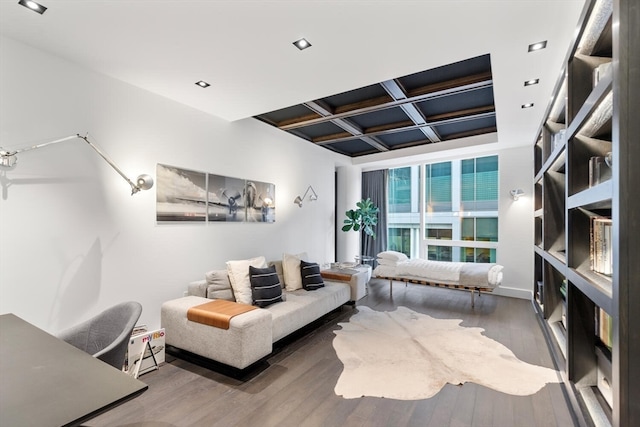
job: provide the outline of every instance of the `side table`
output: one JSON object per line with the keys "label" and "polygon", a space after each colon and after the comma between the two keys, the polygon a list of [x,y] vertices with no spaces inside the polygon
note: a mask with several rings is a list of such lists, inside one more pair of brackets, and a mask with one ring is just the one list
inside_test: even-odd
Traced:
{"label": "side table", "polygon": [[371,276],[371,266],[367,265],[358,265],[350,268],[332,268],[321,270],[321,275],[324,279],[345,282],[350,284],[351,290],[351,301],[355,303],[355,302],[367,295],[367,284]]}

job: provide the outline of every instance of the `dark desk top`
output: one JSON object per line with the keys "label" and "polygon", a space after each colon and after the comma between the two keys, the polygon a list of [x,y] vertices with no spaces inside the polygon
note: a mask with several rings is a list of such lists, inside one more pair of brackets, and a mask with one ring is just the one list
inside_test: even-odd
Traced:
{"label": "dark desk top", "polygon": [[0,426],[48,426],[77,425],[111,408],[144,392],[149,386],[47,333],[12,314],[0,315]]}

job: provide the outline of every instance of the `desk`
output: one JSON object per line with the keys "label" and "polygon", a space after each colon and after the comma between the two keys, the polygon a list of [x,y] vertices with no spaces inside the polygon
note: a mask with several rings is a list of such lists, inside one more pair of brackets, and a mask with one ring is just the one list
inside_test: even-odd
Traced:
{"label": "desk", "polygon": [[137,396],[146,390],[148,386],[84,352],[45,332],[12,314],[0,315],[0,426],[32,426],[58,426],[77,425],[109,409]]}

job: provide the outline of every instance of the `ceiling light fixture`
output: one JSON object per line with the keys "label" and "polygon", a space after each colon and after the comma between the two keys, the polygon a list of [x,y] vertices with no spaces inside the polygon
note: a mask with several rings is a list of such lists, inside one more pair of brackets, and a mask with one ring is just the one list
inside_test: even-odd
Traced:
{"label": "ceiling light fixture", "polygon": [[534,79],[526,81],[524,83],[525,88],[527,86],[535,85],[539,83],[539,79]]}
{"label": "ceiling light fixture", "polygon": [[206,82],[201,80],[201,81],[196,82],[195,84],[202,88],[206,88],[210,86],[210,84]]}
{"label": "ceiling light fixture", "polygon": [[47,9],[48,8],[31,0],[20,0],[18,3],[23,6],[40,14],[43,14]]}
{"label": "ceiling light fixture", "polygon": [[546,40],[543,41],[531,44],[528,47],[528,52],[531,52],[539,50],[546,48],[547,42]]}
{"label": "ceiling light fixture", "polygon": [[523,109],[530,108],[534,106],[534,103],[526,103],[528,104],[524,104],[520,107]]}
{"label": "ceiling light fixture", "polygon": [[71,136],[21,149],[13,151],[5,151],[0,146],[0,166],[5,169],[11,170],[16,166],[17,160],[17,154],[35,149],[42,148],[46,146],[60,143],[69,140],[77,138],[84,140],[92,148],[131,186],[131,196],[142,190],[147,190],[153,187],[153,178],[147,174],[143,174],[137,177],[135,183],[127,177],[117,165],[97,146],[88,139],[88,134],[84,136],[77,134]]}
{"label": "ceiling light fixture", "polygon": [[306,38],[302,38],[292,43],[300,50],[303,50],[309,47],[311,47],[311,45],[308,40],[304,39]]}

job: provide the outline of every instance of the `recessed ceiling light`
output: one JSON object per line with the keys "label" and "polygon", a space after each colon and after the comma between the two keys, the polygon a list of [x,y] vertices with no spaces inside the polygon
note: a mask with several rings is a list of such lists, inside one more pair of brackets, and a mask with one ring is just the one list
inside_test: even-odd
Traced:
{"label": "recessed ceiling light", "polygon": [[31,0],[20,0],[18,3],[23,6],[28,8],[40,14],[43,14],[47,9],[48,8]]}
{"label": "recessed ceiling light", "polygon": [[524,86],[529,86],[534,85],[539,83],[539,79],[533,79],[524,82]]}
{"label": "recessed ceiling light", "polygon": [[210,84],[206,82],[201,80],[201,81],[196,82],[195,84],[202,88],[206,88],[210,86]]}
{"label": "recessed ceiling light", "polygon": [[533,107],[534,105],[534,103],[526,103],[528,104],[524,104],[520,107],[524,109]]}
{"label": "recessed ceiling light", "polygon": [[311,47],[311,45],[308,40],[304,39],[306,38],[302,38],[292,43],[300,50],[303,50],[309,47]]}
{"label": "recessed ceiling light", "polygon": [[528,47],[528,51],[530,52],[540,50],[545,48],[547,44],[547,40],[531,44]]}

